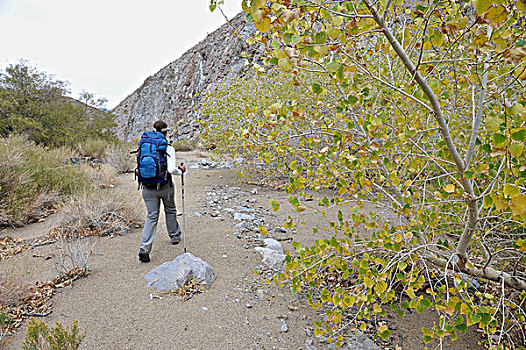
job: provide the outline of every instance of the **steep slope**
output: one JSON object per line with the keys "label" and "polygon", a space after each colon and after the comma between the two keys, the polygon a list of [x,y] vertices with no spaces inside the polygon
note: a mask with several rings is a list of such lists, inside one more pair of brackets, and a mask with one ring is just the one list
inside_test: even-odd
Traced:
{"label": "steep slope", "polygon": [[163,119],[174,125],[179,122],[178,126],[174,132],[174,138],[193,137],[198,133],[198,128],[195,122],[197,115],[195,111],[198,104],[200,93],[212,88],[214,84],[223,79],[239,75],[244,71],[247,59],[241,54],[248,50],[245,40],[246,36],[255,30],[254,25],[245,23],[243,13],[237,16],[217,30],[210,34],[205,39],[171,63],[152,76],[148,77],[140,87],[111,111],[115,114],[118,125],[116,132],[120,139],[130,140],[146,129],[149,129],[156,120]]}

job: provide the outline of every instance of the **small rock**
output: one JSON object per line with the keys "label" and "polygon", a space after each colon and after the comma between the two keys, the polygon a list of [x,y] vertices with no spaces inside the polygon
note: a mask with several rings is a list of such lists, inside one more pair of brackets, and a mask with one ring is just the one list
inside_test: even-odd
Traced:
{"label": "small rock", "polygon": [[288,231],[284,228],[282,227],[278,227],[273,230],[277,233],[285,233]]}
{"label": "small rock", "polygon": [[255,219],[254,216],[242,213],[235,213],[234,215],[234,219],[237,220],[253,220]]}
{"label": "small rock", "polygon": [[266,248],[262,247],[257,247],[254,249],[262,254],[262,260],[266,265],[275,270],[283,270],[286,256],[282,253],[273,249]]}
{"label": "small rock", "polygon": [[208,311],[208,308],[203,306],[202,309],[202,310],[207,311]]}
{"label": "small rock", "polygon": [[260,300],[264,299],[265,295],[263,290],[262,289],[258,289],[256,292],[256,297],[257,295],[258,299],[262,299]]}
{"label": "small rock", "polygon": [[252,308],[252,304],[248,303],[246,304],[246,308]]}
{"label": "small rock", "polygon": [[242,222],[237,224],[236,223],[235,227],[242,228],[246,228],[248,225],[249,224],[245,221]]}
{"label": "small rock", "polygon": [[281,332],[288,332],[288,327],[287,323],[283,320],[282,321]]}
{"label": "small rock", "polygon": [[252,190],[251,189],[250,193],[256,195],[258,194],[258,189],[256,188]]}
{"label": "small rock", "polygon": [[282,244],[278,241],[274,239],[270,238],[267,238],[263,240],[266,248],[272,249],[278,252],[283,253],[283,249]]}
{"label": "small rock", "polygon": [[203,218],[203,215],[197,212],[196,212],[193,214],[199,218]]}
{"label": "small rock", "polygon": [[195,164],[191,165],[190,165],[189,169],[198,169],[199,167],[199,165]]}

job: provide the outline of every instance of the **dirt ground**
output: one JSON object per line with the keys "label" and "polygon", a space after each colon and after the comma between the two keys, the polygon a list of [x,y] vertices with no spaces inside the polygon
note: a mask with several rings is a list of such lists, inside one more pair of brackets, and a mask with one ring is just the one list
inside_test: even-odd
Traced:
{"label": "dirt ground", "polygon": [[[307,210],[301,215],[308,225],[277,234],[273,232],[290,215],[296,215],[286,203],[286,194],[267,188],[236,181],[236,169],[205,169],[201,168],[189,170],[185,180],[186,231],[188,251],[211,264],[218,274],[218,278],[209,290],[183,302],[179,296],[162,294],[147,286],[144,277],[151,269],[183,253],[183,244],[171,246],[164,222],[164,215],[161,216],[149,263],[140,263],[137,257],[142,229],[136,229],[123,236],[98,239],[90,265],[91,274],[60,290],[53,300],[53,312],[43,319],[50,325],[60,322],[67,325],[78,319],[80,329],[87,331],[81,349],[328,349],[327,345],[312,335],[313,323],[321,317],[298,296],[293,296],[287,288],[265,284],[251,274],[251,270],[262,265],[261,256],[246,239],[237,235],[239,221],[234,220],[232,211],[247,210],[271,228],[271,234],[280,239],[287,251],[293,249],[286,239],[291,238],[310,245],[317,239],[323,238],[323,234],[313,235],[310,228],[318,223],[319,218],[312,214],[318,210],[316,201],[306,202]],[[52,279],[56,274],[53,265],[53,246],[42,246],[0,262],[0,268],[15,280],[32,283]],[[394,332],[396,346],[384,344],[381,348],[424,349],[420,327],[435,322],[435,314],[413,314],[398,323]],[[55,214],[44,221],[21,229],[2,232],[13,237],[32,238],[43,235],[60,221],[60,214]],[[144,213],[144,206],[132,174],[121,175],[121,185],[114,190],[124,192]],[[478,335],[472,331],[445,349],[478,349]],[[20,349],[26,330],[21,329],[10,338],[6,350]],[[197,153],[180,153],[177,158],[189,167],[201,161]],[[276,213],[270,211],[269,198],[278,198],[282,209]],[[175,178],[178,209],[181,210],[180,181]],[[221,206],[226,210],[216,213],[214,199],[222,198]],[[329,210],[328,216],[337,215]],[[284,323],[288,329],[283,331]]]}

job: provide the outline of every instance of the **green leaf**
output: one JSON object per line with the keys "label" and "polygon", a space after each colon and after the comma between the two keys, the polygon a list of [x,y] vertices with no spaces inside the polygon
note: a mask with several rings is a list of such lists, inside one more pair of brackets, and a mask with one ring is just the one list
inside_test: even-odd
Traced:
{"label": "green leaf", "polygon": [[496,133],[492,135],[492,137],[493,145],[497,148],[503,148],[507,145],[508,141],[508,137],[505,135],[498,133]]}
{"label": "green leaf", "polygon": [[312,87],[312,91],[316,94],[320,94],[323,90],[322,86],[316,83],[313,83],[311,89]]}
{"label": "green leaf", "polygon": [[518,129],[512,130],[511,135],[511,139],[514,141],[521,142],[525,142],[526,140],[526,128],[520,128],[522,129]]}
{"label": "green leaf", "polygon": [[327,64],[327,70],[331,73],[335,72],[336,71],[340,68],[340,65],[336,62],[332,61]]}
{"label": "green leaf", "polygon": [[467,325],[463,317],[461,316],[459,316],[454,322],[454,326],[459,332],[464,333],[467,331]]}
{"label": "green leaf", "polygon": [[280,204],[275,200],[270,200],[270,204],[272,208],[273,211],[275,212],[279,210],[280,208]]}
{"label": "green leaf", "polygon": [[324,31],[316,33],[313,37],[313,43],[318,45],[323,44],[326,42],[327,36],[327,32],[325,31]]}

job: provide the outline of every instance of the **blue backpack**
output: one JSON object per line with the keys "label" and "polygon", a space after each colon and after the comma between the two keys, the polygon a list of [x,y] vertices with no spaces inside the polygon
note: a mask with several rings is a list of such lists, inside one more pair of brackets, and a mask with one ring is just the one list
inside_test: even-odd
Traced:
{"label": "blue backpack", "polygon": [[162,184],[169,182],[169,177],[167,169],[167,155],[166,151],[169,144],[165,137],[162,133],[154,131],[148,131],[143,133],[138,144],[137,157],[137,167],[135,171],[135,175],[139,182],[139,186],[146,184],[157,184],[157,189]]}

